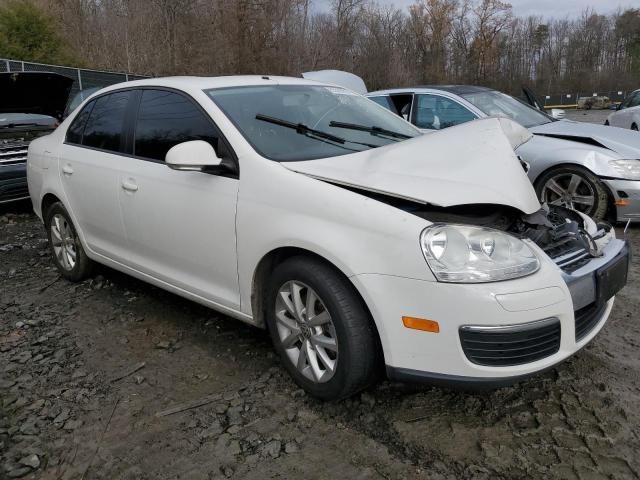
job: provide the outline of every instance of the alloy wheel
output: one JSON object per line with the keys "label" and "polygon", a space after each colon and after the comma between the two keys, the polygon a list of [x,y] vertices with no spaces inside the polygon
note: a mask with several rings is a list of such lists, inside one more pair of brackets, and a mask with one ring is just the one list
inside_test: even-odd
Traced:
{"label": "alloy wheel", "polygon": [[76,264],[77,255],[76,240],[71,226],[65,217],[60,214],[56,214],[52,217],[50,226],[51,232],[51,240],[54,253],[59,264],[65,271],[72,271]]}
{"label": "alloy wheel", "polygon": [[282,285],[278,291],[275,306],[275,314],[278,337],[287,356],[299,372],[314,383],[323,383],[328,381],[334,376],[338,363],[338,345],[336,331],[329,312],[316,292],[310,286],[298,281],[290,281]]}
{"label": "alloy wheel", "polygon": [[593,208],[596,201],[596,193],[591,183],[578,174],[572,173],[563,173],[551,177],[544,185],[541,192],[541,202],[553,205],[558,205],[577,210],[583,213],[589,213]]}

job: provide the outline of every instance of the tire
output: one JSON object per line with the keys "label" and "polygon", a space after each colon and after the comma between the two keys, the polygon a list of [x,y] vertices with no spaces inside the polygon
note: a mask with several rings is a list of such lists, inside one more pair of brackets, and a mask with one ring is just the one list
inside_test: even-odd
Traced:
{"label": "tire", "polygon": [[45,226],[47,233],[50,248],[54,262],[61,276],[70,281],[77,282],[82,280],[90,276],[94,267],[94,262],[87,257],[76,230],[67,211],[60,202],[53,203],[45,214]]}
{"label": "tire", "polygon": [[[317,259],[301,256],[291,258],[277,266],[270,278],[266,293],[267,325],[274,347],[287,371],[298,385],[311,395],[322,400],[338,400],[349,396],[367,387],[376,381],[380,368],[380,350],[378,336],[369,313],[363,301],[347,278],[330,266]],[[302,321],[297,319],[294,306],[284,301],[285,296],[291,302],[297,291]],[[318,298],[313,301],[313,317],[306,315],[310,292]],[[314,326],[314,321],[326,321],[328,314],[329,322]],[[332,342],[336,344],[335,350],[321,346],[328,345]],[[304,341],[311,351],[300,360],[303,351],[308,352]],[[327,366],[333,361],[333,371]]]}
{"label": "tire", "polygon": [[[608,191],[599,178],[585,168],[577,166],[565,166],[550,170],[539,177],[536,182],[536,192],[541,203],[546,203],[560,205],[575,209],[597,220],[605,219],[610,202]],[[572,182],[579,178],[578,186],[574,190],[574,194],[571,196]],[[592,197],[592,205],[586,202],[587,197]],[[554,180],[559,189],[550,183]],[[562,200],[560,189],[564,192]],[[578,197],[582,201],[575,201]]]}
{"label": "tire", "polygon": [[605,120],[604,125],[606,126],[610,126],[610,122],[607,120]]}
{"label": "tire", "polygon": [[636,131],[640,130],[638,129],[638,125],[634,123],[634,124],[631,125],[631,130]]}

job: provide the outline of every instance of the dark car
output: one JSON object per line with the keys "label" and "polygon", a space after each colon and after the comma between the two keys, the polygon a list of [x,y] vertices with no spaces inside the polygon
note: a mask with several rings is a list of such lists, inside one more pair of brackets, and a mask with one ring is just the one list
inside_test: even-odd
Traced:
{"label": "dark car", "polygon": [[26,175],[26,162],[28,145],[34,139],[52,132],[57,126],[64,113],[73,82],[70,78],[58,74],[46,72],[12,72],[8,73],[0,73],[0,204],[29,198]]}

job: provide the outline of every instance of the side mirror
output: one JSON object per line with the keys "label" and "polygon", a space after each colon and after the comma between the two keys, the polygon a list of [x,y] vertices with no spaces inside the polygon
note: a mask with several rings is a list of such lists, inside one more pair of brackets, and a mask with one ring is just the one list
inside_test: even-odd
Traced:
{"label": "side mirror", "polygon": [[551,110],[551,116],[555,119],[564,119],[566,114],[565,111],[566,110],[554,108],[552,109]]}
{"label": "side mirror", "polygon": [[215,168],[220,166],[222,160],[219,158],[214,149],[209,143],[201,140],[194,140],[181,143],[174,146],[168,151],[165,157],[166,164],[172,169],[186,171],[201,171],[211,167]]}

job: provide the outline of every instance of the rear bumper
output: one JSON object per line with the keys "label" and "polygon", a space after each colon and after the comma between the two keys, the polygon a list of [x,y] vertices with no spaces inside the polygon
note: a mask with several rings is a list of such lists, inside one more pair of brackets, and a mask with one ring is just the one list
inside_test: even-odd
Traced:
{"label": "rear bumper", "polygon": [[27,182],[26,169],[26,164],[13,164],[9,165],[4,165],[0,166],[0,204],[21,200],[29,198],[29,194]]}
{"label": "rear bumper", "polygon": [[609,179],[602,180],[611,192],[616,203],[616,221],[622,222],[633,221],[640,221],[640,181]]}

